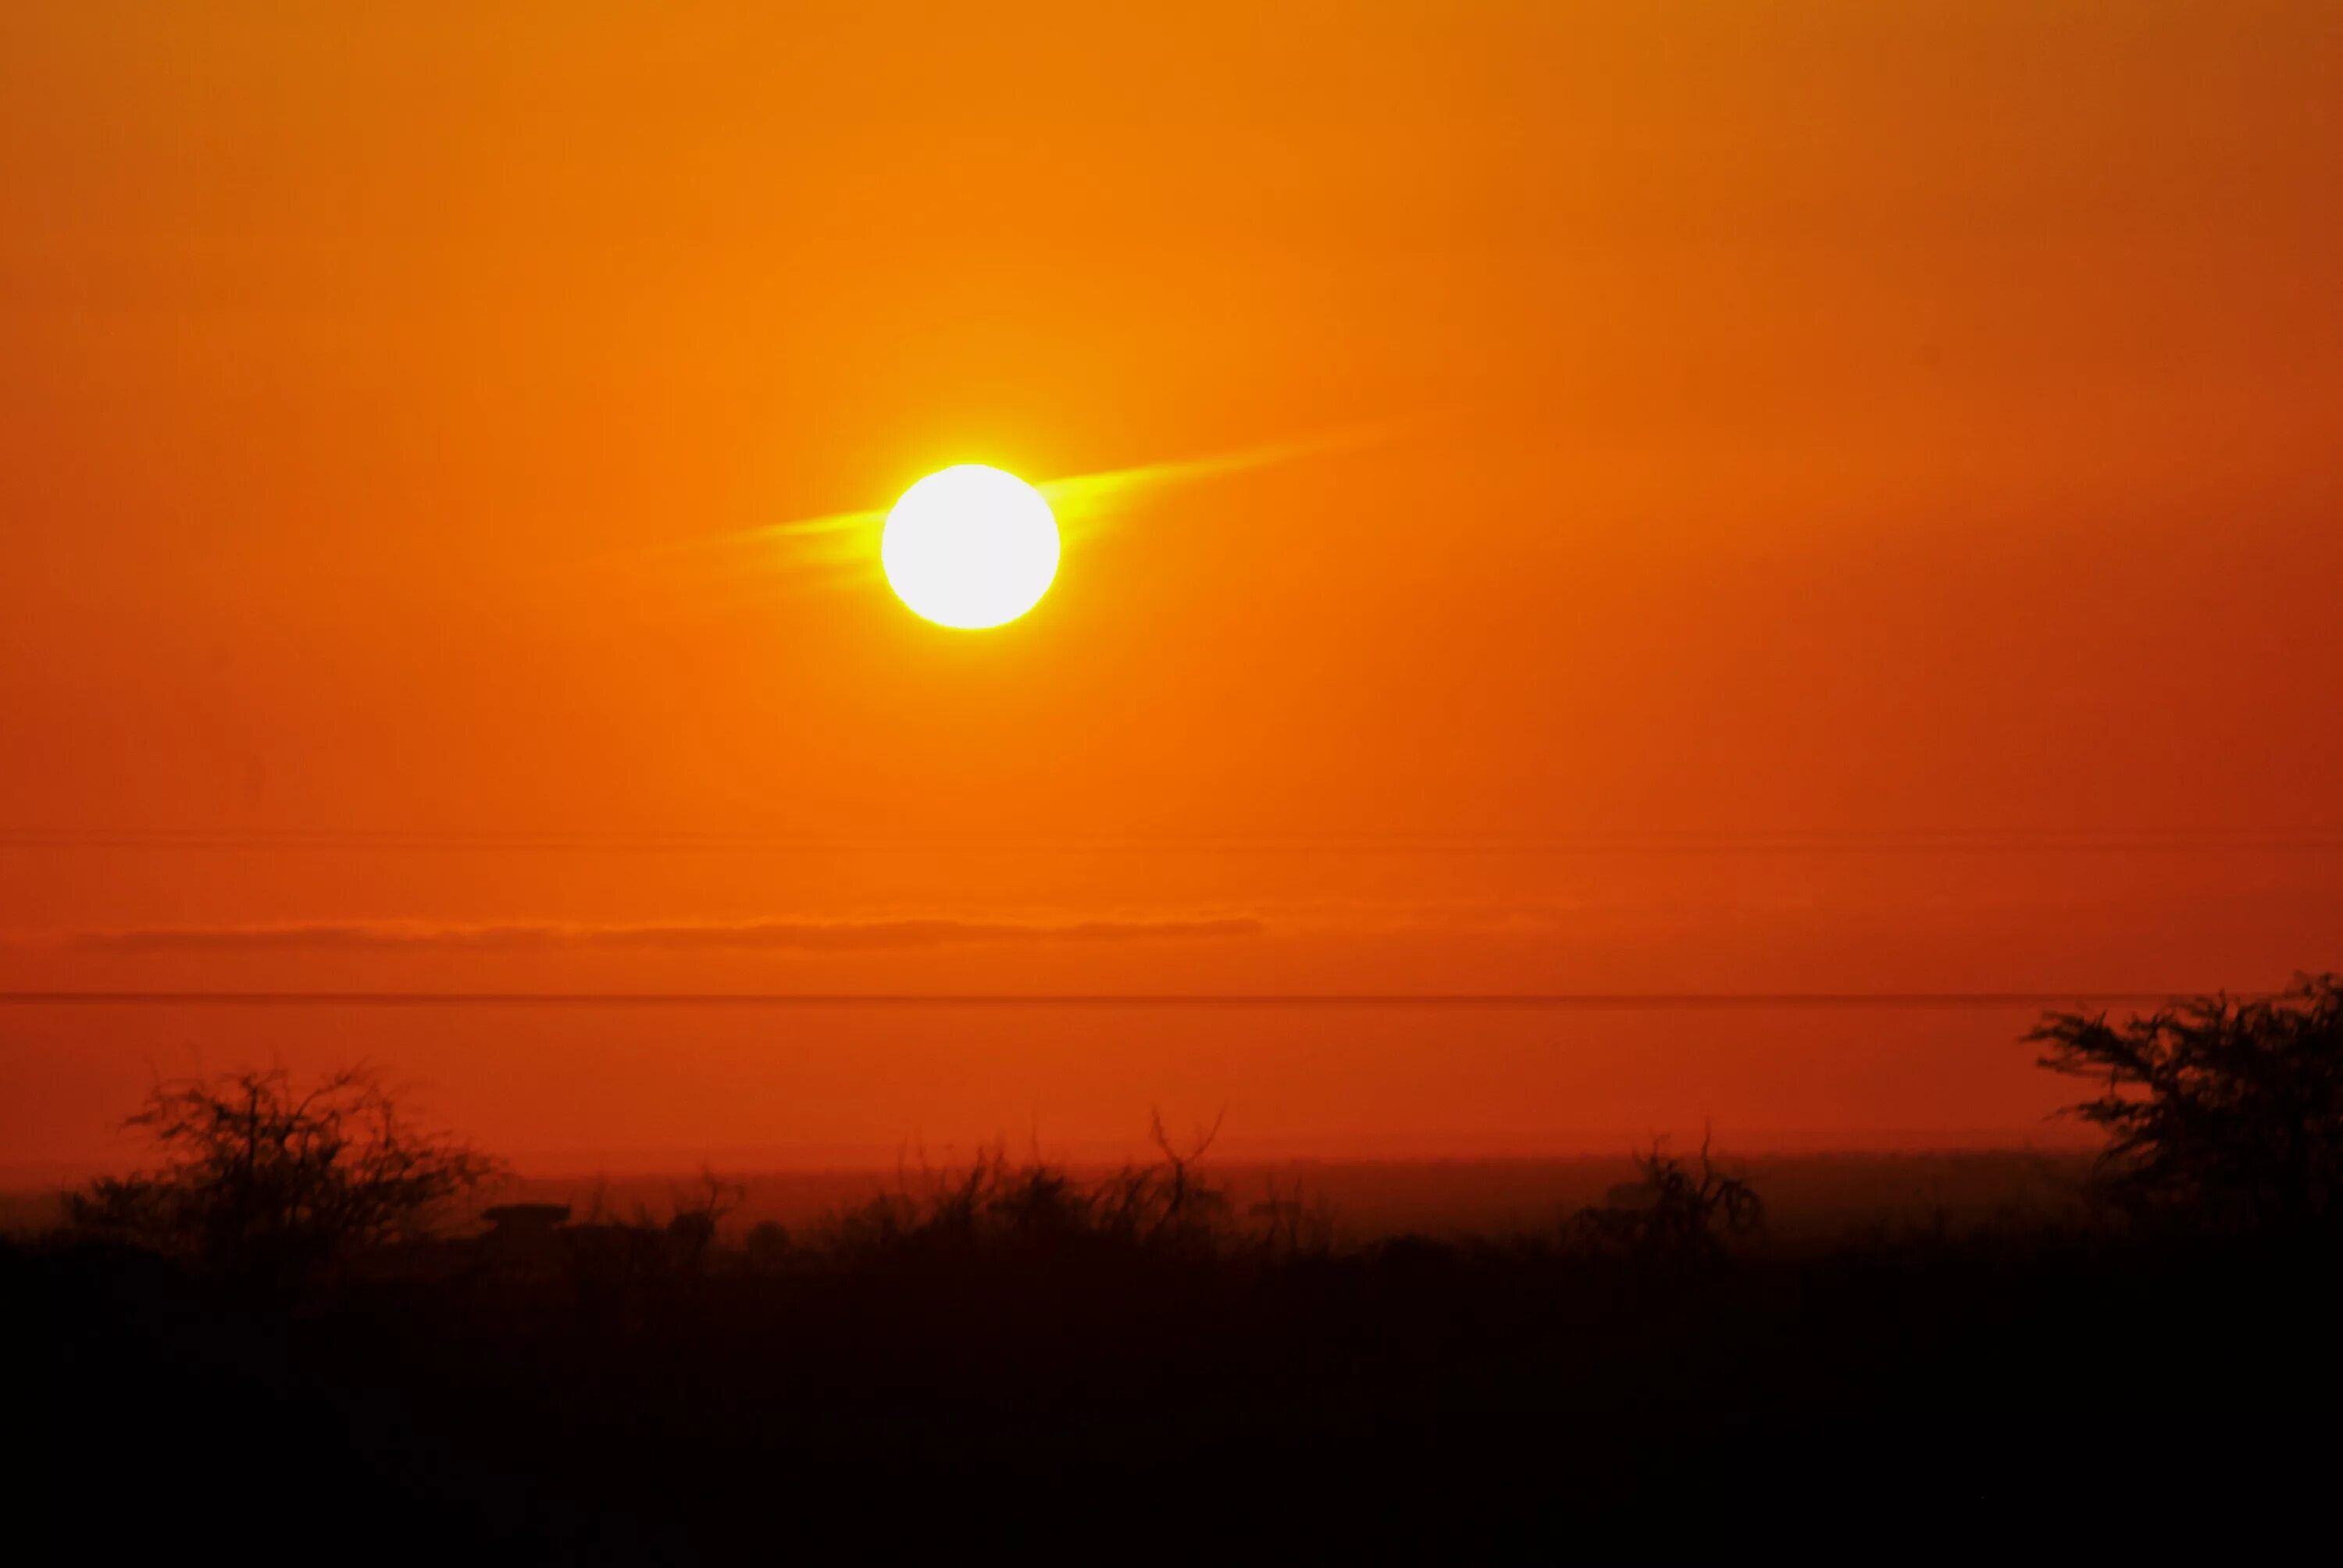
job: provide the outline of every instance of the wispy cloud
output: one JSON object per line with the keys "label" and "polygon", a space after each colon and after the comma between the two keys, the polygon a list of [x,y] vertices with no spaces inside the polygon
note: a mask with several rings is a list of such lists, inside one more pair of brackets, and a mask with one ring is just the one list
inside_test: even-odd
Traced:
{"label": "wispy cloud", "polygon": [[[1143,502],[1175,488],[1322,456],[1374,446],[1392,438],[1406,426],[1389,420],[1206,456],[1032,481],[1049,502],[1069,543],[1076,543],[1129,516]],[[754,552],[756,568],[837,582],[867,576],[878,569],[878,542],[889,508],[884,506],[788,520],[730,532],[674,548],[684,550],[728,549]]]}
{"label": "wispy cloud", "polygon": [[820,953],[926,950],[960,945],[1111,944],[1150,941],[1253,938],[1267,934],[1267,926],[1254,918],[1023,921],[943,919],[766,920],[592,925],[542,922],[438,925],[388,920],[256,926],[157,928],[77,933],[68,942],[76,949],[120,953],[329,951],[540,952],[622,950],[670,952],[729,950]]}
{"label": "wispy cloud", "polygon": [[1081,537],[1120,519],[1141,500],[1175,487],[1202,482],[1314,457],[1368,447],[1391,439],[1402,427],[1393,421],[1332,431],[1292,441],[1262,445],[1203,457],[1147,465],[1039,482],[1036,487],[1049,501],[1063,529]]}

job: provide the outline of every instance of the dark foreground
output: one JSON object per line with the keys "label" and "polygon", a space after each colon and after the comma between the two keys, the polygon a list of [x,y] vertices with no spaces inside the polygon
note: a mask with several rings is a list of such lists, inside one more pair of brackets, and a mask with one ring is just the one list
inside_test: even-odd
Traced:
{"label": "dark foreground", "polygon": [[1900,1555],[1957,1538],[2010,1546],[2168,1544],[2205,1529],[2236,1553],[2310,1522],[2329,1539],[2338,1483],[2338,1274],[2330,1247],[2035,1230],[1720,1257],[1523,1244],[1482,1250],[1405,1239],[1357,1252],[1190,1251],[1086,1242],[879,1249],[818,1259],[610,1252],[548,1268],[492,1267],[449,1254],[272,1292],[206,1281],[156,1255],[67,1240],[0,1251],[15,1380],[11,1427],[34,1441],[15,1525],[89,1561],[154,1546],[234,1560],[731,1561],[1028,1552],[1044,1558],[1553,1557],[1618,1540],[1667,1557],[1701,1540]]}

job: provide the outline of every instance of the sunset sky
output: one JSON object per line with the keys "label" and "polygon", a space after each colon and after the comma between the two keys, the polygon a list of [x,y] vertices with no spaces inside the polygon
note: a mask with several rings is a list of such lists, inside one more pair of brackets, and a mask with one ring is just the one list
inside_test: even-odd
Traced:
{"label": "sunset sky", "polygon": [[[2343,9],[2326,3],[1328,4],[307,5],[35,0],[0,11],[0,987],[5,990],[1125,994],[2124,992],[2268,986],[2343,960]],[[831,1150],[1038,1131],[1079,1144],[1142,1131],[1152,1103],[1276,1148],[1518,1150],[1716,1123],[1750,1140],[2031,1132],[2059,1095],[2013,1041],[2029,1010],[1903,1012],[719,1011],[69,1009],[0,1007],[0,1163],[91,1159],[155,1070],[373,1056],[493,1144],[528,1151]],[[987,633],[929,625],[887,590],[870,529],[798,535],[778,525],[882,510],[920,475],[964,461],[1046,481],[1121,474],[1070,508],[1057,582],[1030,615]]]}

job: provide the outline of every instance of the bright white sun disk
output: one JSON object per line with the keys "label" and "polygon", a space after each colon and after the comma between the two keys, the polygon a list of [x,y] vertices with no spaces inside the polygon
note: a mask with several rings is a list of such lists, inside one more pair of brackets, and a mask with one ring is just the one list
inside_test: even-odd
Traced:
{"label": "bright white sun disk", "polygon": [[890,583],[903,602],[924,618],[949,627],[975,630],[1002,625],[1028,612],[1053,581],[1061,552],[1057,523],[1046,500],[1031,485],[1000,469],[969,463],[946,468],[920,480],[903,494],[887,517],[881,539],[881,564]]}

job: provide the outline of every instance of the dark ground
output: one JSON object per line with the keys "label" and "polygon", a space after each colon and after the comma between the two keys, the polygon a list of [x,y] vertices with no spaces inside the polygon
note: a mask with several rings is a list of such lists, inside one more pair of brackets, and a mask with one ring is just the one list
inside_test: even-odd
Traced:
{"label": "dark ground", "polygon": [[190,1560],[722,1561],[1022,1553],[1045,1559],[1548,1558],[1619,1545],[1671,1557],[1696,1547],[1906,1556],[1956,1543],[1996,1551],[2170,1548],[2207,1533],[2234,1556],[2305,1527],[2331,1541],[2338,1481],[2343,1276],[2331,1246],[2098,1233],[2037,1224],[1696,1258],[1403,1240],[1329,1255],[1191,1254],[1084,1243],[800,1260],[769,1272],[613,1255],[539,1271],[486,1269],[451,1251],[274,1295],[204,1281],[156,1257],[80,1242],[12,1243],[0,1255],[15,1365],[19,1530],[93,1561],[162,1549]]}

